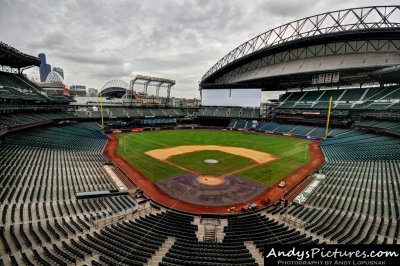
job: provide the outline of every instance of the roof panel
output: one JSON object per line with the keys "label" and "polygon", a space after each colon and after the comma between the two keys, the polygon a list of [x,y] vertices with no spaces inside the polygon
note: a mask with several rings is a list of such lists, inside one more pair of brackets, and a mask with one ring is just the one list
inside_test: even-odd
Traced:
{"label": "roof panel", "polygon": [[36,57],[26,54],[25,54],[14,48],[2,42],[0,42],[0,65],[9,66],[15,68],[21,68],[31,66],[39,66],[40,64],[40,59]]}

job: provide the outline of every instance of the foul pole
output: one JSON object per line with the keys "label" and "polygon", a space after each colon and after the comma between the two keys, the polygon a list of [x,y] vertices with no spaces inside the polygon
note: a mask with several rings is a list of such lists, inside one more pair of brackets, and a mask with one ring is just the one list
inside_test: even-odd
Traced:
{"label": "foul pole", "polygon": [[102,98],[102,94],[100,91],[100,105],[101,121],[101,129],[104,130],[104,122],[103,111]]}
{"label": "foul pole", "polygon": [[332,97],[331,95],[329,102],[327,117],[326,126],[325,134],[325,138],[328,138],[328,132],[330,120],[331,111],[332,103]]}

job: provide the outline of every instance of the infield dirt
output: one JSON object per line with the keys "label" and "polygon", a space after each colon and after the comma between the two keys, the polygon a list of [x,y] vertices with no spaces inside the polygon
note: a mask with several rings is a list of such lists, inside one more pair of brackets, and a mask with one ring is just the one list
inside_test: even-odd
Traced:
{"label": "infield dirt", "polygon": [[188,153],[200,151],[210,150],[215,151],[219,151],[235,155],[240,156],[254,160],[257,164],[263,164],[277,159],[277,157],[267,153],[250,149],[238,147],[223,146],[217,145],[183,145],[179,146],[167,148],[157,149],[145,152],[148,155],[159,160],[164,161],[173,156]]}

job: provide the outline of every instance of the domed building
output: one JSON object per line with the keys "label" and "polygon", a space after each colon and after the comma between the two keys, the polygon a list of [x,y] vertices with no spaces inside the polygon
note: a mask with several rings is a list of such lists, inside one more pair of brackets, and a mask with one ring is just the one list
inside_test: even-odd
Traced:
{"label": "domed building", "polygon": [[[100,92],[101,93],[103,97],[110,98],[122,98],[127,96],[130,95],[129,84],[124,81],[116,79],[108,81],[104,84]],[[127,92],[129,92],[128,95],[127,94],[126,96]]]}
{"label": "domed building", "polygon": [[45,82],[41,82],[37,83],[40,87],[46,91],[48,95],[55,94],[68,94],[68,88],[65,81],[61,76],[60,74],[55,71],[51,71],[46,78]]}

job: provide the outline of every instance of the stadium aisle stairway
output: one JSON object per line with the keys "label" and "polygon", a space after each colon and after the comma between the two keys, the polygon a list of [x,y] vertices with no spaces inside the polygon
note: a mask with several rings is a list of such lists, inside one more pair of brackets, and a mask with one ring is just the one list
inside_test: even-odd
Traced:
{"label": "stadium aisle stairway", "polygon": [[70,244],[67,248],[73,250],[79,247],[78,252],[96,253],[100,254],[98,263],[93,261],[92,265],[145,265],[169,237],[176,239],[172,246],[167,251],[160,264],[165,266],[176,265],[222,265],[238,265],[257,266],[256,262],[244,244],[245,241],[254,241],[261,251],[264,243],[276,243],[280,242],[297,243],[310,243],[314,242],[311,237],[307,237],[299,232],[260,215],[248,215],[242,218],[233,218],[228,220],[228,225],[225,229],[225,239],[221,242],[199,242],[195,232],[199,229],[193,223],[194,217],[189,215],[177,213],[172,211],[167,211],[155,214],[150,213],[140,216],[134,220],[126,220],[105,227],[99,231],[79,237],[79,241]]}
{"label": "stadium aisle stairway", "polygon": [[333,102],[332,108],[340,110],[344,109],[369,110],[392,110],[396,109],[396,104],[394,100],[398,99],[400,94],[400,90],[398,86],[392,86],[394,87],[378,88],[374,87],[366,88],[359,88],[335,90],[330,90],[287,92],[283,95],[280,98],[278,109],[287,109],[291,108],[300,109],[327,109],[330,97],[332,96]]}
{"label": "stadium aisle stairway", "polygon": [[339,243],[352,243],[356,244],[365,243],[398,243],[399,237],[400,199],[398,195],[400,188],[400,139],[395,137],[357,131],[352,131],[341,135],[325,142],[321,145],[327,162],[322,169],[326,177],[318,187],[307,200],[304,205],[292,207],[289,211],[291,215],[296,217],[304,222],[307,229],[316,234],[321,235]]}
{"label": "stadium aisle stairway", "polygon": [[[253,217],[230,219],[226,228],[226,239],[221,243],[199,242],[196,235],[197,225],[193,224],[194,217],[169,211],[154,214],[148,213],[133,220],[126,220],[99,228],[91,222],[135,208],[136,204],[130,196],[126,195],[103,198],[76,200],[75,193],[80,191],[103,190],[114,189],[110,182],[101,170],[102,164],[108,160],[102,155],[102,150],[108,138],[100,132],[97,123],[80,123],[67,125],[44,127],[7,135],[0,145],[0,181],[1,215],[0,232],[1,252],[7,256],[1,258],[9,264],[69,265],[77,263],[90,262],[94,265],[142,265],[147,263],[169,237],[176,239],[163,258],[160,265],[227,265],[238,264],[252,266],[258,265],[244,244],[245,241],[254,241],[260,250],[264,243],[274,243],[278,240],[271,238],[270,231],[279,236],[279,241],[287,241],[291,243],[307,243],[313,241],[299,232],[257,215]],[[252,228],[251,233],[247,232],[246,228]],[[239,223],[247,219],[248,223]]]}
{"label": "stadium aisle stairway", "polygon": [[[277,206],[266,209],[270,216],[259,213],[242,215],[228,218],[224,231],[224,237],[221,242],[200,242],[197,237],[198,225],[194,224],[194,216],[164,210],[156,213],[149,212],[102,227],[97,227],[91,222],[137,208],[137,204],[129,195],[79,200],[75,199],[75,192],[114,189],[112,185],[101,169],[107,160],[101,152],[108,138],[100,132],[97,123],[82,123],[39,128],[8,135],[0,145],[0,194],[1,206],[0,237],[2,260],[11,265],[72,265],[76,263],[98,265],[143,265],[149,262],[161,248],[168,238],[173,237],[174,241],[161,259],[160,265],[229,265],[236,264],[252,266],[258,265],[244,243],[252,242],[261,253],[265,244],[299,244],[319,243],[315,238],[274,219],[274,215],[285,212],[304,222],[305,228],[314,234],[338,243],[397,243],[399,236],[400,200],[398,194],[400,190],[400,138],[355,130],[339,130],[334,138],[328,140],[321,144],[327,162],[322,170],[328,176],[304,204],[287,209]],[[282,129],[294,131],[296,128],[303,132],[311,128],[287,127]],[[279,128],[280,124],[267,123],[261,126]]]}
{"label": "stadium aisle stairway", "polygon": [[18,113],[12,114],[4,114],[0,115],[0,129],[5,128],[26,125],[41,122],[47,122],[55,120],[63,120],[71,118],[73,118],[73,116],[63,112],[56,112],[48,113],[44,112],[44,113],[19,114]]}
{"label": "stadium aisle stairway", "polygon": [[[325,137],[325,128],[321,127],[311,126],[306,126],[294,124],[282,124],[275,122],[260,122],[254,130],[262,132],[266,131],[271,132],[275,132],[281,134],[290,134],[307,136],[318,137]],[[251,125],[249,120],[231,120],[228,127],[234,129],[245,129],[245,128],[249,129],[252,128],[245,125]],[[351,129],[346,129],[337,128],[333,129],[330,129],[328,136],[332,137],[346,132],[351,131]]]}
{"label": "stadium aisle stairway", "polygon": [[355,126],[366,127],[372,128],[389,130],[395,132],[400,133],[400,121],[393,121],[375,120],[365,120],[354,124]]}
{"label": "stadium aisle stairway", "polygon": [[102,153],[103,148],[108,138],[99,131],[99,126],[94,123],[83,123],[32,129],[6,136],[0,146],[0,197],[1,201],[0,240],[0,248],[1,254],[8,254],[11,262],[14,260],[28,264],[31,259],[42,265],[74,263],[76,258],[83,254],[77,250],[76,254],[65,253],[65,249],[60,245],[72,237],[76,237],[91,229],[93,221],[107,217],[136,208],[136,202],[128,195],[121,195],[110,197],[79,200],[75,198],[75,192],[115,189],[101,169],[102,165],[108,161]]}
{"label": "stadium aisle stairway", "polygon": [[225,234],[224,243],[235,244],[243,243],[245,241],[253,241],[262,254],[265,244],[277,244],[281,243],[288,244],[303,244],[318,243],[318,241],[312,239],[312,237],[307,237],[295,229],[292,229],[260,214],[254,214],[245,216],[232,218],[228,218],[228,227],[225,228]]}

